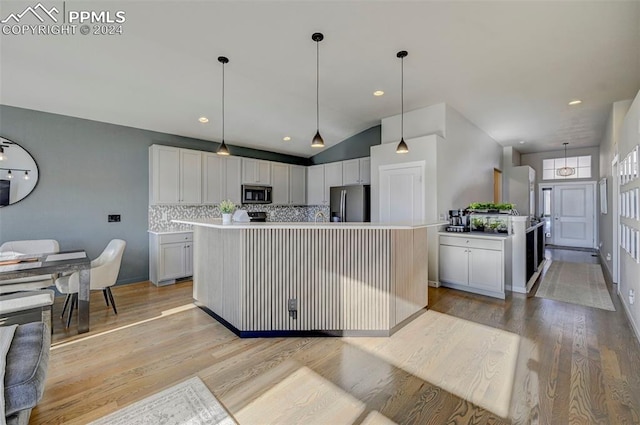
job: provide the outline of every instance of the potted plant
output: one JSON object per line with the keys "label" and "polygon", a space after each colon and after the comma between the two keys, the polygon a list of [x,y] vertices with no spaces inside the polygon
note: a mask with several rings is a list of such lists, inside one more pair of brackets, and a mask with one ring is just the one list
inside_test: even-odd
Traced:
{"label": "potted plant", "polygon": [[471,226],[472,224],[471,230],[484,232],[484,219],[481,217],[472,217],[471,220]]}
{"label": "potted plant", "polygon": [[230,224],[231,222],[232,215],[236,208],[235,204],[229,200],[223,200],[219,205],[219,209],[222,215],[222,220],[223,224]]}
{"label": "potted plant", "polygon": [[514,209],[514,204],[510,203],[500,203],[502,204],[497,204],[496,207],[499,213],[504,214],[511,214],[513,209]]}

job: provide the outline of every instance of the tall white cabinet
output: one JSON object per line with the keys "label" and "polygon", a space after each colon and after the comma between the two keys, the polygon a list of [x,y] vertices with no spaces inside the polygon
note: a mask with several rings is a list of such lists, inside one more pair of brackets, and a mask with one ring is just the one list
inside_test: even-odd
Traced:
{"label": "tall white cabinet", "polygon": [[290,165],[289,168],[289,205],[304,205],[306,202],[306,167],[294,165]]}
{"label": "tall white cabinet", "polygon": [[150,146],[149,165],[150,182],[149,203],[154,204],[200,204],[202,200],[201,188],[202,182],[202,175],[201,152],[193,150],[157,145]]}

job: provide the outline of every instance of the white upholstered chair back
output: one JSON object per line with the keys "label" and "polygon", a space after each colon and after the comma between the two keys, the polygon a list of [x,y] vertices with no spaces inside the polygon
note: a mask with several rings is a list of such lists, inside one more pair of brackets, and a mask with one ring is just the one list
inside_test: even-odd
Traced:
{"label": "white upholstered chair back", "polygon": [[[119,272],[122,258],[126,245],[125,240],[115,239],[111,240],[100,256],[91,262],[90,286],[91,290],[101,290],[107,287],[113,286],[116,282]],[[77,293],[79,288],[79,273],[76,272],[69,276],[68,291],[62,293]]]}
{"label": "white upholstered chair back", "polygon": [[8,241],[0,245],[0,253],[11,254],[31,254],[54,253],[59,253],[59,245],[56,240],[46,239],[41,240],[30,240]]}

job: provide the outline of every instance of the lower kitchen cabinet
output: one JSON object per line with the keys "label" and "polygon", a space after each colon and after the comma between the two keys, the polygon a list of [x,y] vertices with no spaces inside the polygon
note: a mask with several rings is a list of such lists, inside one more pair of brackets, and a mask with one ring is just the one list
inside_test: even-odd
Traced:
{"label": "lower kitchen cabinet", "polygon": [[458,289],[504,299],[505,295],[505,288],[510,282],[511,257],[510,236],[488,236],[482,235],[441,233],[439,237],[439,279],[442,286]]}
{"label": "lower kitchen cabinet", "polygon": [[175,283],[176,279],[193,276],[193,232],[161,233],[149,232],[149,278],[151,282],[157,286],[162,286]]}

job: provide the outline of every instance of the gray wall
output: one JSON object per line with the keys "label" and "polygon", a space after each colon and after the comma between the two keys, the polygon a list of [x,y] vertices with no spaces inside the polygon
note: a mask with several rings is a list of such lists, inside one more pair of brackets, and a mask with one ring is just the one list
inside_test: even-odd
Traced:
{"label": "gray wall", "polygon": [[317,154],[310,158],[312,164],[320,164],[346,160],[370,156],[370,147],[381,144],[381,126],[377,125],[346,139],[338,144],[331,147]]}
{"label": "gray wall", "polygon": [[[123,238],[127,243],[119,278],[119,284],[148,280],[148,146],[155,143],[180,147],[212,151],[218,147],[216,143],[70,117],[0,105],[0,135],[20,144],[31,153],[39,167],[40,179],[34,191],[24,201],[0,209],[0,241],[49,238],[58,240],[63,251],[84,247],[91,258],[97,257],[112,238]],[[244,148],[229,146],[232,154],[305,165],[308,159]],[[107,215],[113,213],[122,214],[121,223],[107,223]]]}

